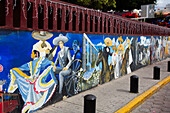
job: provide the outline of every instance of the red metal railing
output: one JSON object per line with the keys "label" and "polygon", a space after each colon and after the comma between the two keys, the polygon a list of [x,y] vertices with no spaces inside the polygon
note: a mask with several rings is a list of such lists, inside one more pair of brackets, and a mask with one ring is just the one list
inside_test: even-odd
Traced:
{"label": "red metal railing", "polygon": [[[1,16],[0,25],[0,29],[6,29],[29,30],[35,30],[40,31],[38,30],[53,31],[61,32],[82,33],[98,34],[121,35],[136,35],[155,36],[153,35],[160,36],[169,36],[170,34],[170,29],[165,27],[163,27],[156,25],[137,21],[111,14],[91,9],[56,0],[1,0],[0,2],[0,6],[6,6],[0,8],[1,12],[7,16]],[[18,16],[19,14],[19,18],[17,18]],[[6,2],[1,2],[4,1]],[[6,21],[1,21],[4,20]],[[19,21],[18,23],[16,22]]]}

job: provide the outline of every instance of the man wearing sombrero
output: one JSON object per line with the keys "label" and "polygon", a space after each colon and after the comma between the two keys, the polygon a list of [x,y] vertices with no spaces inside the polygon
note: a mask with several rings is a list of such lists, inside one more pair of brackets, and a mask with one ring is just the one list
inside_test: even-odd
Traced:
{"label": "man wearing sombrero", "polygon": [[[59,94],[62,94],[63,83],[64,81],[64,77],[70,75],[71,71],[71,62],[72,64],[70,49],[69,51],[69,47],[65,47],[64,44],[65,43],[69,40],[68,39],[67,37],[62,35],[61,33],[60,35],[53,40],[53,44],[56,45],[58,45],[59,46],[61,50],[58,53],[56,61],[55,59],[55,64],[53,68],[53,71],[58,75],[59,73]],[[61,66],[56,66],[59,64]]]}
{"label": "man wearing sombrero", "polygon": [[[37,42],[37,43],[33,45],[33,50],[36,50],[40,52],[40,57],[45,57],[48,53],[49,55],[49,53],[52,48],[51,46],[46,40],[51,38],[53,35],[54,34],[44,31],[33,31],[32,33],[32,37],[37,40],[39,40],[39,42]],[[56,48],[53,52],[51,57],[53,57],[55,55],[56,51]]]}

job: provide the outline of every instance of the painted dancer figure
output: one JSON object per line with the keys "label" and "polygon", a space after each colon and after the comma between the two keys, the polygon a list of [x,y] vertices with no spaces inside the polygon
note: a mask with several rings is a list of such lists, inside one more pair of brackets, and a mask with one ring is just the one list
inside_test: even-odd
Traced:
{"label": "painted dancer figure", "polygon": [[51,61],[47,59],[44,58],[46,57],[40,57],[40,53],[36,50],[33,50],[31,56],[31,57],[33,60],[17,68],[14,68],[10,70],[10,72],[11,80],[8,89],[8,93],[12,93],[18,88],[22,97],[24,104],[22,111],[22,113],[28,112],[29,113],[35,110],[36,110],[46,103],[51,97],[52,94],[54,93],[56,86],[53,80],[54,76],[52,70],[52,66],[54,63]]}

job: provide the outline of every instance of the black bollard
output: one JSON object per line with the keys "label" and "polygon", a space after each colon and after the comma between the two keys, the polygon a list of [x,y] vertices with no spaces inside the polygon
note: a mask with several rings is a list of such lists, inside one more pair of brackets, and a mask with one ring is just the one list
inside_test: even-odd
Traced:
{"label": "black bollard", "polygon": [[84,113],[95,113],[96,109],[96,96],[92,95],[93,94],[89,94],[85,96],[84,97]]}
{"label": "black bollard", "polygon": [[170,72],[170,61],[168,61],[168,72]]}
{"label": "black bollard", "polygon": [[139,77],[135,75],[132,75],[130,78],[130,92],[133,93],[138,93],[138,85]]}
{"label": "black bollard", "polygon": [[153,75],[153,79],[158,80],[160,80],[160,67],[156,66],[155,65]]}

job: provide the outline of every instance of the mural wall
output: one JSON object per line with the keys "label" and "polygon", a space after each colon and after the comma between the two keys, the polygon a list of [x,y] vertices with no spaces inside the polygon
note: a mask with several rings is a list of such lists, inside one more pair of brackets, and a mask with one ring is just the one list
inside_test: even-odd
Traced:
{"label": "mural wall", "polygon": [[6,81],[3,87],[4,92],[13,93],[20,93],[24,102],[22,112],[29,112],[34,111],[46,104],[50,102],[56,102],[62,99],[63,95],[69,97],[83,91],[112,80],[120,77],[130,73],[142,67],[167,58],[170,52],[168,48],[169,41],[169,37],[155,36],[129,36],[107,35],[80,34],[72,33],[64,33],[39,31],[32,31],[34,32],[26,31],[0,30],[0,81]]}

